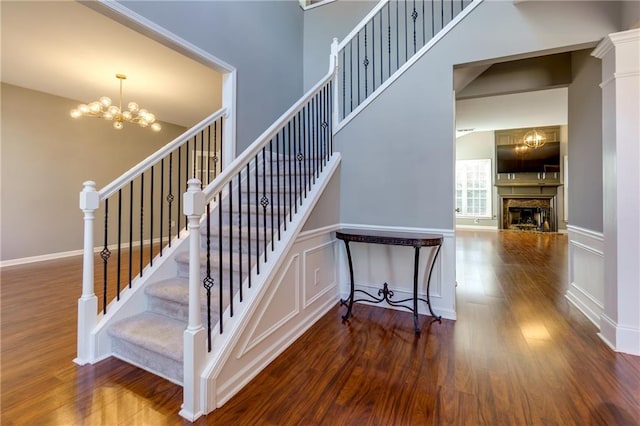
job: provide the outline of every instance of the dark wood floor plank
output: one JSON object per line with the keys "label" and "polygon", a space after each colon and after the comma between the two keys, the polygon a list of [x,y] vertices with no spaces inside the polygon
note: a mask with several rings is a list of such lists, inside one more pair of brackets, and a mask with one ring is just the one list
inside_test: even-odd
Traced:
{"label": "dark wood floor plank", "polygon": [[[223,407],[197,420],[196,425],[445,425],[640,425],[640,358],[611,351],[597,336],[597,329],[565,299],[567,276],[567,239],[566,235],[468,231],[457,233],[457,321],[432,322],[430,317],[421,317],[423,332],[415,336],[410,313],[357,304],[350,322],[341,322],[342,307],[336,306]],[[182,388],[111,357],[97,364],[80,367],[72,363],[76,348],[76,308],[81,286],[81,258],[69,259],[1,269],[1,424],[6,425],[178,425],[189,424],[178,416],[182,397]],[[95,276],[101,280],[100,263]],[[114,295],[113,285],[107,294]]]}

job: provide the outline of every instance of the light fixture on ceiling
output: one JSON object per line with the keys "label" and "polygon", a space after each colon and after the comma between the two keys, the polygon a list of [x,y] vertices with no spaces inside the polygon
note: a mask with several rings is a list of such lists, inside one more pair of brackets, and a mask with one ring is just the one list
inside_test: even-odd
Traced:
{"label": "light fixture on ceiling", "polygon": [[126,79],[126,75],[120,74],[116,74],[116,78],[120,80],[120,88],[119,105],[113,105],[111,99],[106,96],[102,96],[98,101],[94,101],[88,104],[81,104],[70,112],[71,117],[76,118],[83,116],[101,118],[108,120],[113,121],[113,127],[119,130],[123,128],[124,122],[135,123],[142,127],[149,127],[155,131],[161,131],[161,125],[156,120],[155,115],[146,110],[141,108],[136,102],[128,102],[126,111],[122,109],[122,88],[123,80]]}
{"label": "light fixture on ceiling", "polygon": [[525,133],[523,139],[523,143],[527,146],[531,148],[536,149],[542,147],[545,143],[545,138],[544,134],[534,129]]}

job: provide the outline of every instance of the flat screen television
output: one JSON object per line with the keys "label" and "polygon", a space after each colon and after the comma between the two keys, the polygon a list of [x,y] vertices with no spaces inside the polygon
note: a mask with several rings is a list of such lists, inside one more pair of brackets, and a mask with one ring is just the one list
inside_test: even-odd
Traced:
{"label": "flat screen television", "polygon": [[523,145],[496,145],[496,165],[497,173],[527,173],[550,172],[560,172],[560,142],[549,142],[541,147],[534,149],[532,148],[522,149]]}

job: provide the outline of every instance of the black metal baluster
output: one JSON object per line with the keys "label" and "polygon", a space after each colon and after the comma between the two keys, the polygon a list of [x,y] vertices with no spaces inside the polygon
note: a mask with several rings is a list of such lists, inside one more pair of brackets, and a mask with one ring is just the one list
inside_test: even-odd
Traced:
{"label": "black metal baluster", "polygon": [[[230,317],[233,317],[234,313],[233,308],[233,245],[233,227],[232,223],[233,205],[233,178],[231,178],[229,182],[228,192],[229,208],[229,294],[230,302],[229,306],[230,312]],[[222,233],[222,229],[221,227],[220,233]],[[220,267],[222,270],[222,262]]]}
{"label": "black metal baluster", "polygon": [[173,152],[171,152],[169,156],[169,182],[167,198],[168,206],[168,224],[169,228],[168,235],[168,246],[171,247],[172,241],[171,228],[172,230],[172,205],[174,197],[172,193],[173,169]]}
{"label": "black metal baluster", "polygon": [[435,15],[434,4],[433,0],[431,2],[431,27],[432,33],[431,37],[433,38],[435,34]]}
{"label": "black metal baluster", "polygon": [[441,25],[440,29],[441,31],[444,26],[444,1],[442,1],[440,2],[441,8]]}
{"label": "black metal baluster", "polygon": [[223,243],[222,236],[223,232],[222,221],[222,206],[223,202],[222,197],[222,189],[218,194],[218,274],[219,282],[218,280],[219,292],[219,329],[221,335],[223,332],[223,311],[224,313],[223,304],[224,299],[223,294],[223,248]]}
{"label": "black metal baluster", "polygon": [[291,139],[292,135],[291,130],[291,125],[293,121],[293,133],[295,136],[295,122],[296,116],[293,116],[291,120],[288,125],[288,139],[287,137],[288,145],[288,153],[287,157],[288,169],[288,187],[289,201],[288,205],[289,211],[289,221],[293,220],[292,219],[293,209],[293,201],[295,201],[294,191],[294,187],[292,184],[292,161],[295,161],[292,156],[291,145]]}
{"label": "black metal baluster", "polygon": [[407,32],[408,28],[407,21],[407,0],[404,0],[404,21],[405,19],[404,26],[405,46],[405,63],[408,59],[408,39]]}
{"label": "black metal baluster", "polygon": [[396,3],[396,72],[399,68],[399,59],[400,55],[399,48],[399,0],[397,0]]}
{"label": "black metal baluster", "polygon": [[298,120],[297,121],[297,135],[296,139],[294,143],[294,148],[296,155],[296,161],[294,164],[294,169],[295,203],[295,211],[297,214],[297,210],[298,204],[302,198],[302,163],[303,159],[301,145],[301,136],[302,122],[300,121],[301,117],[301,111],[298,111],[297,116]]}
{"label": "black metal baluster", "polygon": [[203,285],[206,291],[207,305],[207,339],[208,351],[210,352],[212,348],[212,343],[211,334],[212,330],[211,311],[211,289],[214,284],[214,280],[211,276],[211,217],[210,204],[207,204],[206,215],[206,227],[207,231],[206,242],[206,275],[203,281]]}
{"label": "black metal baluster", "polygon": [[153,232],[154,210],[154,201],[153,197],[154,191],[154,166],[151,166],[150,171],[150,222],[149,220],[150,225],[150,229],[149,254],[149,258],[150,266],[153,266]]}
{"label": "black metal baluster", "polygon": [[319,105],[319,94],[316,94],[313,99],[314,101],[314,117],[315,115],[314,132],[315,136],[314,141],[314,185],[316,182],[316,178],[319,177],[320,167],[320,154],[319,150],[320,138],[320,129],[321,129]]}
{"label": "black metal baluster", "polygon": [[342,62],[340,65],[342,68],[342,118],[344,118],[347,113],[346,107],[347,103],[347,85],[346,87],[347,81],[347,68],[345,60],[346,52],[347,48],[346,47],[342,49]]}
{"label": "black metal baluster", "polygon": [[242,172],[241,169],[238,173],[238,235],[239,276],[239,290],[240,302],[244,301],[243,300],[243,286],[242,288],[243,280],[243,250],[242,227]]}
{"label": "black metal baluster", "polygon": [[365,100],[368,96],[368,69],[369,63],[367,45],[367,26],[365,23],[364,30],[364,58],[363,62],[364,70],[364,74],[365,94],[364,98]]}
{"label": "black metal baluster", "polygon": [[218,172],[217,167],[219,160],[221,156],[218,155],[217,140],[217,121],[213,124],[214,126],[214,159],[213,157],[214,165],[214,180],[216,176],[217,178],[217,174]]}
{"label": "black metal baluster", "polygon": [[450,5],[451,13],[450,17],[452,21],[453,20],[454,14],[454,5],[453,0],[450,0]]}
{"label": "black metal baluster", "polygon": [[[383,12],[381,9],[379,13],[380,19],[379,24],[379,35],[380,57],[380,85],[382,85],[384,80],[383,77],[383,25],[382,20],[383,22]],[[375,90],[375,78],[374,80],[374,92]]]}
{"label": "black metal baluster", "polygon": [[269,148],[270,156],[269,154],[270,162],[270,178],[269,176],[270,184],[270,194],[269,198],[271,202],[270,205],[271,227],[271,240],[272,252],[274,249],[274,243],[275,245],[274,236],[274,208],[273,201],[274,203],[273,190],[273,139],[271,139],[269,143]]}
{"label": "black metal baluster", "polygon": [[[302,110],[302,120],[301,124],[302,130],[302,134],[300,142],[300,159],[301,188],[300,205],[302,205],[303,199],[307,197],[306,196],[307,186],[307,175],[308,167],[306,166],[307,160],[306,156],[307,122],[307,106],[304,106]],[[304,198],[302,194],[304,191]]]}
{"label": "black metal baluster", "polygon": [[197,173],[197,135],[194,135],[193,140],[193,154],[192,169],[192,173],[191,178],[198,178]]}
{"label": "black metal baluster", "polygon": [[276,188],[278,207],[277,205],[277,210],[278,242],[281,238],[281,232],[280,228],[281,220],[281,211],[280,176],[280,158],[279,154],[280,134],[280,130],[276,135]]}
{"label": "black metal baluster", "polygon": [[372,92],[376,91],[375,90],[375,15],[372,20],[371,25],[372,37],[371,35],[372,43]]}
{"label": "black metal baluster", "polygon": [[132,276],[133,238],[133,201],[134,183],[132,179],[129,186],[130,188],[129,190],[130,194],[129,199],[129,244],[128,267],[128,276],[129,288],[133,287],[132,286]]}
{"label": "black metal baluster", "polygon": [[248,258],[248,288],[251,288],[252,281],[251,264],[251,211],[249,202],[250,192],[250,160],[246,167],[246,182],[247,216],[247,232],[248,246],[247,250]]}
{"label": "black metal baluster", "polygon": [[[187,139],[185,146],[185,178],[184,180],[185,184],[185,188],[186,190],[188,186],[189,174],[189,154],[190,150],[189,145],[189,140]],[[185,228],[188,224],[188,219],[186,215],[185,218]],[[179,194],[183,194],[180,191]],[[180,211],[180,214],[182,214],[182,211]],[[178,197],[179,199],[183,197]]]}
{"label": "black metal baluster", "polygon": [[220,123],[220,153],[219,157],[220,165],[220,171],[222,171],[223,164],[222,163],[224,142],[223,135],[223,119],[222,117],[219,119]]}
{"label": "black metal baluster", "polygon": [[267,236],[266,231],[267,223],[266,216],[267,214],[266,209],[269,204],[269,200],[266,195],[266,150],[263,145],[262,152],[263,176],[262,189],[263,189],[262,193],[263,195],[260,202],[263,208],[263,233],[264,255],[264,262],[267,263]]}
{"label": "black metal baluster", "polygon": [[258,169],[259,168],[258,155],[254,156],[254,167],[255,189],[255,203],[256,225],[256,271],[259,276],[260,271],[259,250],[260,244],[259,221],[259,202],[258,197],[259,192]]}
{"label": "black metal baluster", "polygon": [[388,28],[388,35],[387,33],[388,41],[388,73],[388,78],[390,77],[391,73],[391,25],[390,6],[390,2],[388,2],[387,5]]}
{"label": "black metal baluster", "polygon": [[350,57],[350,71],[349,75],[350,79],[350,112],[354,111],[353,110],[353,57],[353,39],[349,41]]}
{"label": "black metal baluster", "polygon": [[360,32],[358,32],[357,35],[357,105],[360,105],[361,100],[360,97]]}
{"label": "black metal baluster", "polygon": [[121,278],[121,251],[122,253],[121,244],[121,235],[122,213],[122,189],[118,189],[118,216],[117,245],[117,296],[117,300],[120,300]]}
{"label": "black metal baluster", "polygon": [[182,154],[182,145],[178,149],[178,164],[177,183],[178,187],[177,190],[179,195],[177,198],[177,225],[176,229],[177,237],[180,238],[181,225],[182,211],[181,206],[181,202],[182,196],[180,196],[181,192],[181,184],[182,178],[181,176],[182,162],[181,158]]}
{"label": "black metal baluster", "polygon": [[304,155],[306,159],[305,182],[305,199],[306,199],[308,189],[310,192],[311,184],[311,174],[312,170],[311,163],[312,159],[311,146],[311,101],[305,106],[306,110],[306,119],[305,128],[306,132],[305,139],[305,151]]}
{"label": "black metal baluster", "polygon": [[164,205],[163,201],[164,195],[164,157],[161,161],[161,167],[160,190],[160,217],[159,221],[160,227],[159,225],[160,234],[159,236],[160,240],[160,244],[159,255],[162,256],[163,252],[163,235],[164,213]]}
{"label": "black metal baluster", "polygon": [[207,126],[207,148],[206,165],[207,163],[206,170],[206,175],[207,181],[205,186],[209,186],[207,185],[212,182],[211,175],[211,163],[212,159],[211,152],[211,125]]}
{"label": "black metal baluster", "polygon": [[[205,169],[204,164],[205,157],[204,146],[204,128],[200,133],[200,143],[201,141],[200,148],[200,173],[201,189],[205,186],[204,173]],[[207,163],[208,161],[208,155],[207,157]]]}
{"label": "black metal baluster", "polygon": [[414,55],[416,52],[417,45],[416,34],[416,20],[418,16],[415,5],[415,0],[413,0],[413,10],[411,15],[413,23],[413,41]]}
{"label": "black metal baluster", "polygon": [[108,282],[108,260],[111,254],[111,253],[108,247],[108,203],[109,199],[105,199],[104,227],[104,245],[103,250],[99,253],[103,261],[103,313],[106,314],[107,310],[107,304]]}
{"label": "black metal baluster", "polygon": [[422,33],[423,37],[422,46],[426,45],[426,24],[425,5],[425,0],[422,0]]}
{"label": "black metal baluster", "polygon": [[140,239],[139,262],[139,272],[141,278],[143,275],[143,264],[144,234],[144,172],[139,176],[141,177],[140,184]]}
{"label": "black metal baluster", "polygon": [[333,154],[333,113],[333,97],[332,99],[333,93],[332,86],[333,82],[329,80],[329,89],[328,100],[329,110],[328,115],[329,125],[328,129],[329,129],[328,133],[329,137],[329,156],[330,158]]}

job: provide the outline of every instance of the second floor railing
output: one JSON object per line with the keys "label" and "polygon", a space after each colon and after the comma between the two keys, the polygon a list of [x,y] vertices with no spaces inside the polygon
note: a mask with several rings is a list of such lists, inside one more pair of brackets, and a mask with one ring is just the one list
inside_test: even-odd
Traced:
{"label": "second floor railing", "polygon": [[361,22],[338,46],[339,51],[337,58],[340,65],[338,76],[340,97],[337,103],[339,107],[339,120],[344,119],[362,104],[395,73],[461,13],[473,1],[469,0],[384,0],[379,2]]}

